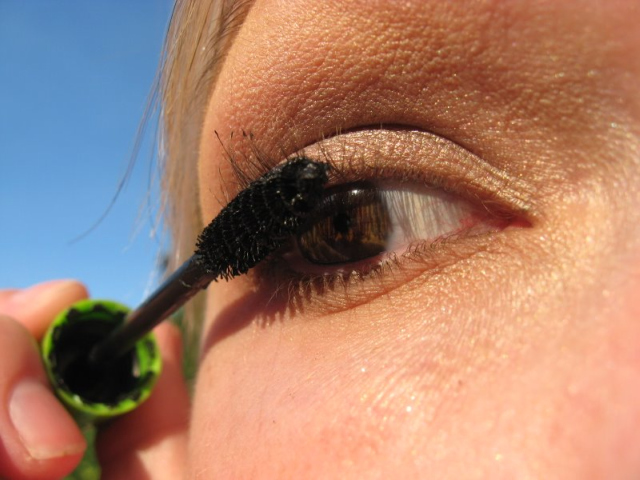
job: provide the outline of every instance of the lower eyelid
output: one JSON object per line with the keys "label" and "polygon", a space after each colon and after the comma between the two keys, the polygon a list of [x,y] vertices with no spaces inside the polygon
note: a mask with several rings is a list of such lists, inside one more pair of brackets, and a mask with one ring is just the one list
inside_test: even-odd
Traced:
{"label": "lower eyelid", "polygon": [[302,273],[295,271],[285,259],[276,255],[257,267],[250,275],[254,288],[269,300],[269,311],[290,314],[304,313],[305,319],[333,314],[355,308],[402,288],[440,288],[438,285],[455,273],[466,275],[471,271],[477,271],[478,267],[472,267],[476,261],[502,262],[512,253],[516,255],[520,253],[512,238],[519,233],[510,226],[520,227],[517,221],[507,227],[499,236],[481,234],[452,241],[444,240],[434,243],[424,243],[412,246],[402,257],[387,256],[386,261],[364,273],[360,272],[338,274]]}

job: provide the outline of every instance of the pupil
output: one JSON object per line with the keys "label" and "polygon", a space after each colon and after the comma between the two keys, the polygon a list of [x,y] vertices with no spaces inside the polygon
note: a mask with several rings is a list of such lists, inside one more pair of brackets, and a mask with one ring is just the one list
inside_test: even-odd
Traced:
{"label": "pupil", "polygon": [[348,233],[351,227],[351,217],[347,213],[341,212],[334,217],[333,224],[335,229],[337,233],[344,235]]}
{"label": "pupil", "polygon": [[375,186],[359,184],[348,189],[342,188],[338,191],[328,192],[308,223],[306,230],[297,237],[298,246],[302,255],[311,263],[327,265],[338,264],[347,264],[374,257],[386,251],[387,243],[393,227],[387,204]]}

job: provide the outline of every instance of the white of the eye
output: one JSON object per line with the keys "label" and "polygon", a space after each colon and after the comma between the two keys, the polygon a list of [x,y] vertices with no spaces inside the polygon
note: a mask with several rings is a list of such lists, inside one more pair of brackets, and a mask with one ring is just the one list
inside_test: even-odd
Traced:
{"label": "white of the eye", "polygon": [[392,229],[387,246],[387,251],[401,253],[412,243],[419,241],[434,241],[460,231],[465,225],[465,220],[470,218],[473,210],[469,204],[463,200],[438,189],[425,189],[420,191],[401,189],[381,189],[379,193],[380,197],[386,204],[392,223]]}

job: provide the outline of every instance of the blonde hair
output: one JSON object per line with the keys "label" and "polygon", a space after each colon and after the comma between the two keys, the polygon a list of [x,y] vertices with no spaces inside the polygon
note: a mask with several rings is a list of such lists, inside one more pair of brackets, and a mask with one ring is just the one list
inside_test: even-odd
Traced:
{"label": "blonde hair", "polygon": [[172,238],[172,251],[171,266],[176,267],[193,253],[195,241],[203,227],[199,205],[197,169],[198,152],[203,123],[209,97],[223,61],[224,55],[242,20],[239,15],[246,11],[240,2],[232,0],[176,0],[164,46],[158,84],[160,100],[160,128],[158,153],[162,170],[163,214]]}
{"label": "blonde hair", "polygon": [[[168,272],[172,271],[192,255],[197,237],[204,227],[199,204],[197,165],[200,140],[209,97],[229,46],[248,9],[248,1],[226,0],[176,0],[164,45],[154,97],[160,101],[158,151],[159,164],[162,171],[161,187],[162,192],[161,213],[171,238],[171,255],[168,262]],[[193,324],[193,317],[203,310],[202,297],[185,309],[185,316],[188,324]]]}

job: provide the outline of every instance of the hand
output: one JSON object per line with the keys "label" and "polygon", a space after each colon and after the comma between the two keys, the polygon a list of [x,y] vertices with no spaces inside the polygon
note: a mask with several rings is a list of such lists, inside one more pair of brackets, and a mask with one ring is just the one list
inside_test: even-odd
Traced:
{"label": "hand", "polygon": [[[77,467],[86,447],[84,438],[73,420],[51,391],[42,366],[37,342],[55,316],[73,303],[87,297],[86,289],[79,282],[62,280],[43,283],[24,290],[0,290],[0,425],[0,478],[21,479],[60,479]],[[188,418],[188,398],[181,372],[181,340],[176,328],[167,324],[156,329],[157,339],[163,354],[164,369],[155,390],[147,402],[134,412],[114,422],[100,434],[97,443],[104,479],[177,479],[181,477],[184,463]]]}

